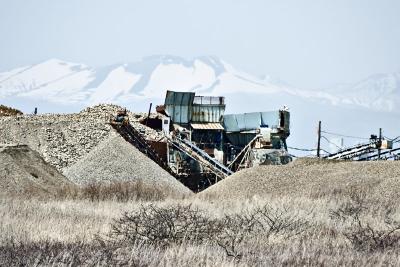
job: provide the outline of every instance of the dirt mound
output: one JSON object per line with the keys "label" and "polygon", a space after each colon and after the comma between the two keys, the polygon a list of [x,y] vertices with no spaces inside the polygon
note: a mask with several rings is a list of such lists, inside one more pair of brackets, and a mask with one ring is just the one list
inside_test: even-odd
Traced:
{"label": "dirt mound", "polygon": [[169,191],[173,194],[187,194],[192,192],[187,188],[154,162],[121,137],[114,134],[101,143],[84,157],[71,167],[66,169],[64,173],[71,181],[82,185],[97,182],[130,181],[140,181],[153,186],[162,190]]}
{"label": "dirt mound", "polygon": [[25,145],[18,145],[12,146],[0,145],[0,196],[54,196],[59,188],[63,186],[72,186],[72,183],[69,181],[53,167],[46,163],[40,155]]}
{"label": "dirt mound", "polygon": [[0,105],[0,117],[5,116],[14,116],[21,115],[24,114],[20,111],[16,109],[2,105]]}
{"label": "dirt mound", "polygon": [[[26,115],[14,117],[0,117],[0,139],[2,143],[17,144],[25,144],[41,154],[44,159],[60,170],[73,165],[76,162],[102,141],[108,138],[113,129],[108,125],[109,117],[116,113],[120,106],[108,104],[103,104],[87,108],[79,113],[69,114]],[[128,112],[131,122],[142,132],[151,138],[158,139],[157,132],[136,122],[146,114],[142,113],[135,113]]]}
{"label": "dirt mound", "polygon": [[266,195],[279,196],[291,195],[302,196],[317,198],[325,196],[332,196],[344,194],[353,188],[365,191],[370,195],[383,196],[387,198],[400,199],[400,161],[360,162],[348,162],[332,161],[309,159],[299,159],[290,164],[281,166],[260,166],[240,171],[200,193],[201,196],[219,196],[225,198],[240,199]]}

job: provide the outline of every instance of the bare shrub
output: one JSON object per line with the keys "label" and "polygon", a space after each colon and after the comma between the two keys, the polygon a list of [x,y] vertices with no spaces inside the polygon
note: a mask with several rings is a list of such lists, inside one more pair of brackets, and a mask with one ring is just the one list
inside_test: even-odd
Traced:
{"label": "bare shrub", "polygon": [[366,216],[371,208],[366,199],[366,194],[360,191],[352,190],[350,193],[350,200],[344,203],[336,210],[331,210],[331,218],[339,221],[343,223],[350,223],[343,234],[344,236],[356,250],[370,252],[380,250],[385,250],[398,248],[400,244],[400,222],[393,219],[392,216],[393,210],[387,206],[385,207],[383,222],[381,222],[380,226],[373,226],[367,221]]}
{"label": "bare shrub", "polygon": [[217,232],[221,226],[217,220],[210,219],[203,215],[200,210],[189,205],[181,205],[165,207],[158,207],[152,204],[148,205],[141,205],[137,212],[125,212],[120,219],[114,221],[112,225],[112,230],[110,236],[111,240],[119,242],[126,242],[132,244],[138,241],[142,241],[157,245],[165,246],[173,244],[180,244],[184,241],[191,242],[197,242],[208,239]]}
{"label": "bare shrub", "polygon": [[[307,220],[303,219],[299,213],[292,211],[286,206],[280,208],[272,207],[268,205],[264,205],[256,210],[258,214],[258,220],[262,230],[268,237],[274,234],[279,234],[287,238],[298,235],[311,227],[311,224]],[[312,213],[311,209],[308,213]]]}
{"label": "bare shrub", "polygon": [[240,260],[243,255],[243,251],[241,251],[242,243],[254,242],[254,240],[261,240],[266,243],[267,243],[271,235],[278,235],[287,238],[297,235],[301,233],[310,227],[309,222],[301,218],[299,214],[290,212],[287,207],[279,208],[273,208],[269,205],[265,205],[251,210],[243,210],[240,214],[228,215],[225,216],[222,221],[223,226],[219,234],[215,236],[216,243],[225,250],[227,256]]}
{"label": "bare shrub", "polygon": [[199,243],[206,242],[210,244],[215,244],[224,250],[227,256],[232,257],[236,260],[240,260],[243,255],[243,247],[257,239],[261,239],[267,245],[268,238],[272,235],[280,235],[286,238],[299,234],[309,227],[309,223],[296,214],[291,215],[287,209],[277,209],[272,208],[267,205],[249,210],[246,209],[237,214],[227,215],[217,219],[212,219],[202,211],[189,205],[180,205],[164,207],[159,207],[151,204],[149,205],[142,205],[136,212],[124,213],[120,219],[114,221],[112,225],[112,230],[108,237],[107,241],[111,241],[119,244],[123,243],[134,244],[139,241],[163,247],[169,246],[173,244],[192,243]]}
{"label": "bare shrub", "polygon": [[165,200],[167,196],[176,197],[168,189],[164,190],[161,190],[149,184],[146,184],[141,181],[116,181],[111,183],[92,183],[79,187],[71,187],[65,186],[58,189],[56,196],[57,199],[86,199],[92,201],[96,201],[115,200],[121,202],[125,202],[134,200],[155,201]]}
{"label": "bare shrub", "polygon": [[131,249],[118,247],[108,243],[106,247],[99,244],[91,244],[79,242],[69,243],[56,242],[47,240],[43,241],[23,243],[17,243],[11,240],[5,244],[0,245],[0,266],[140,266],[138,257],[132,257],[132,253]]}

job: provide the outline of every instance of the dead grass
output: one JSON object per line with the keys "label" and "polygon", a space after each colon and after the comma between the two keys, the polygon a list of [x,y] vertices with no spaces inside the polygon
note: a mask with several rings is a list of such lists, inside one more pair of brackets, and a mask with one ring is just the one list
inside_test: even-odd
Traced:
{"label": "dead grass", "polygon": [[[62,188],[54,198],[43,199],[0,197],[0,266],[52,265],[61,266],[221,266],[400,266],[400,212],[394,190],[398,187],[396,177],[386,180],[382,178],[394,174],[391,170],[384,170],[388,163],[377,169],[375,164],[361,167],[372,175],[364,183],[348,170],[341,170],[343,163],[327,164],[308,162],[314,170],[306,173],[326,173],[330,174],[314,182],[313,177],[303,177],[290,187],[288,192],[279,194],[267,193],[233,199],[226,195],[209,195],[201,198],[190,196],[175,196],[168,192],[160,192],[150,185],[130,183],[106,184],[91,184],[84,188]],[[296,174],[297,166],[291,166],[286,172]],[[335,169],[340,178],[328,179]],[[283,188],[297,176],[293,176],[291,180],[282,181]],[[379,175],[384,171],[383,176],[374,178],[372,174]],[[349,172],[352,176],[345,180]],[[346,183],[337,185],[341,181]]]}
{"label": "dead grass", "polygon": [[55,199],[77,199],[95,201],[104,201],[111,200],[120,202],[137,201],[158,201],[165,200],[168,198],[177,199],[181,199],[189,196],[189,194],[178,193],[170,188],[165,188],[162,190],[157,186],[150,183],[145,183],[141,180],[137,181],[116,181],[108,183],[104,183],[96,182],[78,187],[71,187],[67,186],[59,188]]}
{"label": "dead grass", "polygon": [[[139,266],[283,266],[319,266],[356,265],[360,266],[399,265],[400,246],[396,242],[389,249],[367,250],[356,248],[348,237],[352,230],[355,234],[359,229],[352,227],[352,221],[332,217],[333,211],[350,210],[354,202],[353,196],[349,193],[340,197],[312,198],[298,196],[268,197],[239,201],[221,201],[217,199],[204,200],[196,199],[168,199],[150,202],[143,200],[134,199],[122,202],[115,198],[111,200],[68,199],[58,200],[25,200],[5,198],[0,201],[0,265],[66,265],[70,266],[93,265],[105,266],[116,265]],[[123,238],[116,242],[110,242],[108,238],[116,222],[124,223],[124,214],[128,214],[140,224],[150,220],[154,229],[164,230],[168,228],[178,230],[177,239],[168,239],[168,235],[159,235],[162,245],[158,242],[151,242],[146,237],[146,231],[142,232],[141,238],[131,238],[129,243]],[[393,221],[400,220],[400,214],[395,203],[377,202],[366,195],[363,204],[367,207],[360,218],[363,225],[367,225],[377,232],[387,229],[386,217],[389,211]],[[201,239],[184,238],[185,234],[199,233],[200,229],[195,225],[206,226],[208,222],[224,222],[218,233],[208,236],[203,234]],[[264,218],[264,222],[260,225],[260,218]],[[267,229],[288,229],[276,231]],[[156,235],[163,232],[152,231]],[[294,231],[297,235],[287,234]],[[185,227],[185,223],[189,223],[190,227]],[[304,223],[307,227],[301,228]]]}
{"label": "dead grass", "polygon": [[14,116],[21,115],[24,114],[20,111],[16,109],[2,105],[0,105],[0,117],[3,116]]}

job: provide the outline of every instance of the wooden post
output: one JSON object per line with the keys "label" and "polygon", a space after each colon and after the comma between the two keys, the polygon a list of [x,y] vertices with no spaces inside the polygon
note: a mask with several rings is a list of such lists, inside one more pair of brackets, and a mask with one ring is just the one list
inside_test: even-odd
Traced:
{"label": "wooden post", "polygon": [[382,138],[382,128],[379,128],[379,134],[378,149],[378,160],[382,159],[381,158],[381,154]]}
{"label": "wooden post", "polygon": [[151,110],[152,106],[152,103],[150,103],[148,114],[146,121],[146,127],[148,125],[148,121],[150,117]]}
{"label": "wooden post", "polygon": [[318,135],[317,150],[317,157],[320,158],[321,141],[321,121],[319,121],[318,128]]}

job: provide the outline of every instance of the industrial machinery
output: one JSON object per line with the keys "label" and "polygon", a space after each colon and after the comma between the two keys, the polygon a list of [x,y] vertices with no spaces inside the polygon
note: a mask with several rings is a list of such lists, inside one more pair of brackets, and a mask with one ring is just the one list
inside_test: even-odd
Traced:
{"label": "industrial machinery", "polygon": [[129,118],[126,109],[120,109],[119,111],[118,109],[116,116],[111,118],[110,120],[110,124],[118,126],[125,126],[129,125]]}
{"label": "industrial machinery", "polygon": [[263,164],[285,164],[291,161],[291,157],[287,151],[286,140],[290,133],[289,126],[290,114],[286,109],[275,111],[225,115],[225,101],[223,96],[198,96],[191,92],[179,92],[167,91],[164,105],[157,106],[157,116],[149,116],[140,122],[158,132],[163,137],[156,140],[151,140],[129,122],[128,115],[126,109],[119,110],[115,116],[110,119],[110,124],[129,142],[188,187],[194,191],[200,191],[241,169]]}

